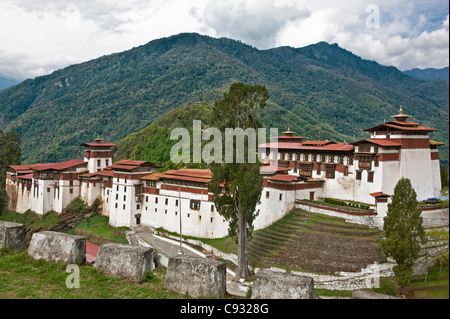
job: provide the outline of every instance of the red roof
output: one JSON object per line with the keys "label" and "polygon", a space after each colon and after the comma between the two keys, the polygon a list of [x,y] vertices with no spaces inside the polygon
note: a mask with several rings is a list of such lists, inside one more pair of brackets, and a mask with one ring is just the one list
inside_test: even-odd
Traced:
{"label": "red roof", "polygon": [[295,175],[278,174],[274,176],[267,178],[270,180],[277,181],[281,181],[290,182],[299,178],[301,177],[297,175]]}
{"label": "red roof", "polygon": [[130,165],[139,166],[146,163],[150,163],[146,161],[132,160],[122,160],[117,162],[116,162],[113,164],[124,165]]}
{"label": "red roof", "polygon": [[188,181],[204,183],[209,183],[211,179],[209,178],[200,178],[196,177],[184,176],[173,175],[161,173],[158,177],[161,178],[166,178],[171,179]]}
{"label": "red roof", "polygon": [[135,169],[139,166],[133,165],[117,165],[116,164],[108,166],[113,169],[126,170],[130,170]]}
{"label": "red roof", "polygon": [[267,173],[283,171],[288,171],[292,168],[287,167],[283,167],[272,165],[263,165],[265,166],[261,166],[260,172],[263,173]]}
{"label": "red roof", "polygon": [[76,159],[75,160],[71,160],[63,162],[57,163],[44,163],[27,165],[29,169],[36,170],[36,171],[51,170],[63,170],[69,168],[70,168],[84,164],[88,164],[84,160]]}
{"label": "red roof", "polygon": [[418,123],[410,122],[391,121],[368,129],[363,130],[366,131],[370,131],[368,132],[380,130],[384,128],[393,128],[402,131],[423,131],[425,132],[438,131],[437,129],[426,127],[419,124]]}
{"label": "red roof", "polygon": [[33,175],[31,172],[30,174],[20,175],[19,174],[18,178],[23,179],[30,179],[30,181],[33,177]]}
{"label": "red roof", "polygon": [[365,139],[355,142],[351,143],[354,144],[359,144],[365,142],[367,142],[379,145],[380,146],[402,146],[402,144],[400,143],[395,142],[389,139]]}
{"label": "red roof", "polygon": [[84,144],[80,144],[80,146],[84,146],[99,147],[116,147],[117,145],[113,143],[82,143]]}
{"label": "red roof", "polygon": [[390,195],[380,192],[373,192],[375,193],[370,193],[370,195],[376,198],[379,197],[391,197]]}

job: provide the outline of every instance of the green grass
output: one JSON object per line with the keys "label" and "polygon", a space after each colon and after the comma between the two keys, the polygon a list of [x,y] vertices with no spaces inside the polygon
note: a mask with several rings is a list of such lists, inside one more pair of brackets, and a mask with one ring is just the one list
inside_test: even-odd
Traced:
{"label": "green grass", "polygon": [[[237,245],[234,239],[228,236],[227,237],[211,239],[205,238],[199,238],[190,236],[186,236],[182,235],[183,240],[184,239],[190,239],[197,240],[204,243],[209,245],[225,253],[232,253],[237,254]],[[175,232],[171,232],[166,230],[165,229],[160,227],[160,228],[155,229],[158,231],[162,233],[166,233],[170,235],[175,236],[179,238],[179,234]]]}
{"label": "green grass", "polygon": [[113,278],[104,275],[95,268],[87,264],[79,266],[80,288],[67,288],[66,281],[71,272],[66,272],[67,264],[35,260],[25,252],[15,252],[4,249],[0,249],[0,299],[71,299],[142,299],[146,298],[155,299],[171,299],[188,297],[164,289],[165,269],[157,269],[148,281],[138,284],[123,279]]}
{"label": "green grass", "polygon": [[113,241],[128,244],[125,234],[126,231],[131,229],[127,227],[119,227],[115,228],[109,225],[109,218],[105,216],[96,215],[86,220],[85,219],[78,223],[74,228],[68,232],[72,234],[77,234],[85,236],[91,242],[95,244],[101,244],[106,241]]}
{"label": "green grass", "polygon": [[[413,276],[410,284],[405,289],[405,294],[408,298],[421,299],[449,299],[449,264],[443,266],[443,272],[440,272],[440,266],[435,266],[428,269],[427,281],[425,284],[425,275]],[[395,277],[388,277],[386,278],[380,278],[380,288],[375,288],[371,291],[389,295],[398,296],[399,290],[399,286],[397,285]]]}

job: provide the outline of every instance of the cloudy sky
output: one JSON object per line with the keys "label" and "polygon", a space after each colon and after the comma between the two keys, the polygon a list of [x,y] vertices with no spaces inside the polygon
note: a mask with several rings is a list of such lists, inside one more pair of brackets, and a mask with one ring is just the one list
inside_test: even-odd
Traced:
{"label": "cloudy sky", "polygon": [[340,0],[220,0],[71,0],[0,0],[0,76],[15,78],[19,80],[46,74],[68,65],[85,61],[107,54],[124,51],[156,39],[184,32],[195,32],[216,37],[227,37],[236,39],[261,49],[283,46],[301,47],[323,41],[334,43],[364,58],[374,60],[385,65],[393,65],[401,70],[432,67],[439,68],[449,65],[449,5],[447,0]]}

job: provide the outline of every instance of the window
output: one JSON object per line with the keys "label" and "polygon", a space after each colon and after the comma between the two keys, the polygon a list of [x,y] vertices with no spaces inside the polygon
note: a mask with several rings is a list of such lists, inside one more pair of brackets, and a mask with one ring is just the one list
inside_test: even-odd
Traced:
{"label": "window", "polygon": [[116,202],[115,204],[115,208],[118,208],[118,204]]}
{"label": "window", "polygon": [[344,169],[344,176],[348,176],[348,166],[345,166]]}
{"label": "window", "polygon": [[325,166],[326,172],[326,178],[333,179],[335,178],[335,166],[333,165],[327,165]]}
{"label": "window", "polygon": [[200,210],[200,200],[190,200],[190,209],[195,210]]}
{"label": "window", "polygon": [[168,198],[166,198],[165,201],[165,205],[168,205]]}
{"label": "window", "polygon": [[155,197],[155,204],[158,204],[158,197]]}
{"label": "window", "polygon": [[279,195],[279,199],[281,202],[282,198],[282,193],[280,193]]}
{"label": "window", "polygon": [[375,158],[374,162],[374,166],[377,167],[379,166],[379,155],[376,155]]}
{"label": "window", "polygon": [[301,176],[305,176],[310,177],[312,176],[312,164],[299,164],[299,173]]}
{"label": "window", "polygon": [[123,205],[123,209],[125,210],[126,209],[126,205],[124,203]]}
{"label": "window", "polygon": [[214,205],[211,205],[211,212],[214,212]]}
{"label": "window", "polygon": [[101,165],[101,161],[99,158],[97,161],[97,166],[100,166]]}
{"label": "window", "polygon": [[372,157],[370,156],[359,156],[359,168],[362,169],[366,169],[370,170],[371,169],[371,165]]}
{"label": "window", "polygon": [[140,205],[136,205],[136,209],[139,210],[140,209]]}
{"label": "window", "polygon": [[124,201],[126,201],[126,195],[124,195],[123,200]]}
{"label": "window", "polygon": [[364,152],[369,153],[370,151],[370,144],[360,144],[359,147],[358,152]]}
{"label": "window", "polygon": [[116,194],[116,200],[118,200],[118,194]]}
{"label": "window", "polygon": [[47,188],[47,192],[49,193],[50,192],[50,188],[48,186]]}
{"label": "window", "polygon": [[357,171],[356,172],[356,178],[357,180],[361,180],[361,171],[359,170]]}
{"label": "window", "polygon": [[108,166],[109,166],[109,161],[107,158],[105,161],[105,165]]}
{"label": "window", "polygon": [[374,172],[373,171],[369,171],[368,174],[368,182],[373,183],[374,176]]}
{"label": "window", "polygon": [[266,191],[266,199],[269,199],[270,192],[268,191]]}
{"label": "window", "polygon": [[145,201],[148,202],[148,196],[145,196]]}
{"label": "window", "polygon": [[317,166],[317,175],[321,175],[321,168],[322,164],[319,162]]}

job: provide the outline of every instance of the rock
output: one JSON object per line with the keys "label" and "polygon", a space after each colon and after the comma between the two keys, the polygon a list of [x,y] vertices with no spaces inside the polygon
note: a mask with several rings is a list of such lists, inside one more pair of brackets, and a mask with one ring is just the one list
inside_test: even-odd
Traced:
{"label": "rock", "polygon": [[360,290],[353,290],[352,293],[352,299],[403,299],[398,297],[397,297],[368,291]]}
{"label": "rock", "polygon": [[213,296],[218,299],[226,295],[226,263],[200,257],[182,256],[175,256],[169,258],[168,268],[167,268],[165,284],[166,288],[177,292],[181,294],[189,294],[192,298]]}
{"label": "rock", "polygon": [[52,231],[44,231],[42,232],[34,233],[31,239],[28,249],[28,254],[35,259],[44,259],[48,261],[61,262],[72,264],[83,264],[86,260],[86,239],[82,236],[78,236]]}
{"label": "rock", "polygon": [[305,276],[283,272],[275,272],[264,270],[259,270],[255,275],[252,291],[252,299],[314,299],[313,290],[313,278]]}
{"label": "rock", "polygon": [[25,225],[17,223],[11,222],[0,221],[0,248],[4,247],[13,250],[21,251],[26,249],[26,229]]}
{"label": "rock", "polygon": [[144,273],[153,271],[153,248],[128,245],[116,243],[105,243],[99,247],[94,266],[100,270],[108,276],[120,278],[121,277],[125,278],[134,282],[141,283],[143,279]]}

